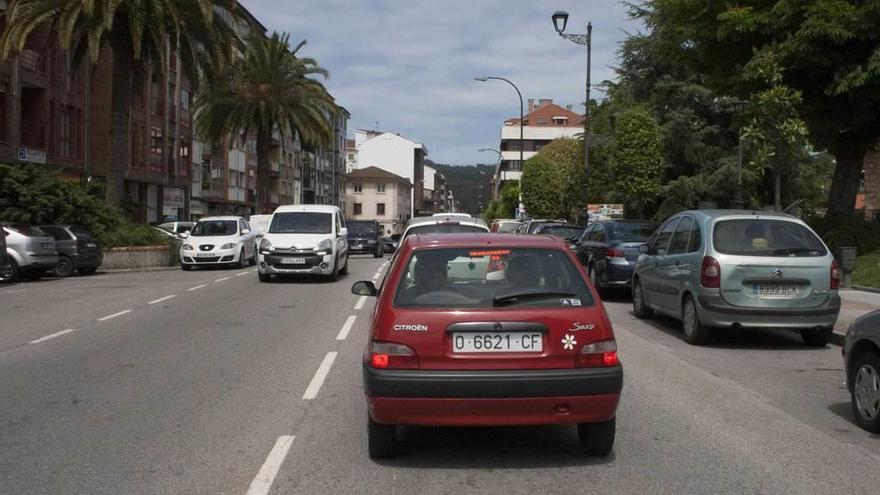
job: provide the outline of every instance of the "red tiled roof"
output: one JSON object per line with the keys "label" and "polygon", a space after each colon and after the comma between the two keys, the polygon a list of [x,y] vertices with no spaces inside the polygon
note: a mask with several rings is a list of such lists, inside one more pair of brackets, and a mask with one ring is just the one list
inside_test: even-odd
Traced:
{"label": "red tiled roof", "polygon": [[396,180],[409,183],[408,179],[378,167],[374,166],[371,166],[354,170],[346,175],[346,179],[355,179],[359,178],[368,179],[374,179],[378,178]]}
{"label": "red tiled roof", "polygon": [[[526,126],[544,126],[551,127],[555,126],[564,127],[578,127],[583,124],[584,116],[553,103],[545,103],[538,108],[524,116]],[[553,123],[553,117],[567,117],[567,123],[564,125],[557,125]],[[512,125],[519,125],[519,118],[510,118],[505,121],[505,124]]]}

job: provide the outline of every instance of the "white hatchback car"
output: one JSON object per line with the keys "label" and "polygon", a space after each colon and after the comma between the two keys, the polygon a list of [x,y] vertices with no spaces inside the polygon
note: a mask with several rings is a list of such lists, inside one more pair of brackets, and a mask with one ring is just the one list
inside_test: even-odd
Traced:
{"label": "white hatchback car", "polygon": [[348,253],[347,230],[341,209],[335,206],[323,205],[293,205],[278,207],[273,214],[271,222],[260,243],[258,260],[259,280],[263,282],[269,282],[273,276],[310,274],[326,276],[334,280],[338,275],[348,273]]}
{"label": "white hatchback car", "polygon": [[256,247],[254,235],[247,221],[237,216],[219,216],[217,217],[206,217],[199,220],[189,233],[183,234],[183,243],[180,249],[180,261],[182,270],[191,270],[193,266],[212,265],[221,265],[244,266],[256,264]]}

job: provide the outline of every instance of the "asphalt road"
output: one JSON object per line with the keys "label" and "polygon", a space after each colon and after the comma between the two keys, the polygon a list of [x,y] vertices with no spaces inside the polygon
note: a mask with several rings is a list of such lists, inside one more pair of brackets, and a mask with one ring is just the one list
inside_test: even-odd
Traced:
{"label": "asphalt road", "polygon": [[599,461],[579,456],[574,427],[484,428],[408,428],[403,431],[400,457],[377,464],[368,460],[366,449],[366,409],[362,394],[360,362],[373,300],[361,300],[348,291],[353,280],[374,278],[385,261],[352,257],[351,274],[334,283],[306,279],[261,285],[252,269],[112,274],[0,286],[0,493],[210,493],[531,493],[875,493],[880,485],[880,440],[857,428],[851,419],[839,348],[807,349],[797,336],[781,333],[720,334],[713,345],[697,349],[682,342],[675,321],[633,319],[628,299],[607,300],[626,373],[614,453]]}

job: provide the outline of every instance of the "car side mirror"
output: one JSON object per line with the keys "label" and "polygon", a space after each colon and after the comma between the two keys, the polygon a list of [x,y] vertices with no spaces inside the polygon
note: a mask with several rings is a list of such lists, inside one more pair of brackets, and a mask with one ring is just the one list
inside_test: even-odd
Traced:
{"label": "car side mirror", "polygon": [[352,286],[351,291],[354,295],[375,297],[378,293],[377,289],[372,281],[357,281]]}
{"label": "car side mirror", "polygon": [[184,239],[188,238],[189,237],[189,233],[188,232],[185,232],[178,234],[179,238]]}
{"label": "car side mirror", "polygon": [[349,230],[345,227],[341,228],[338,235],[341,237],[347,237],[348,231]]}
{"label": "car side mirror", "polygon": [[647,245],[645,244],[641,245],[638,248],[639,253],[644,254],[649,254],[649,249]]}
{"label": "car side mirror", "polygon": [[241,231],[241,235],[248,235],[251,231],[248,229],[244,229]]}

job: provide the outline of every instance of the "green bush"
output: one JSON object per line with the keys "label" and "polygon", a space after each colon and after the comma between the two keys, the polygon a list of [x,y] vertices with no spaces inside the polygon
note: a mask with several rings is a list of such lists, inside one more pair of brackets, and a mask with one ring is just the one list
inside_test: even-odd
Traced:
{"label": "green bush", "polygon": [[866,220],[862,215],[846,213],[829,213],[822,217],[816,216],[806,218],[807,222],[825,242],[836,255],[838,248],[846,246],[855,246],[860,254],[866,254],[880,249],[880,222]]}

